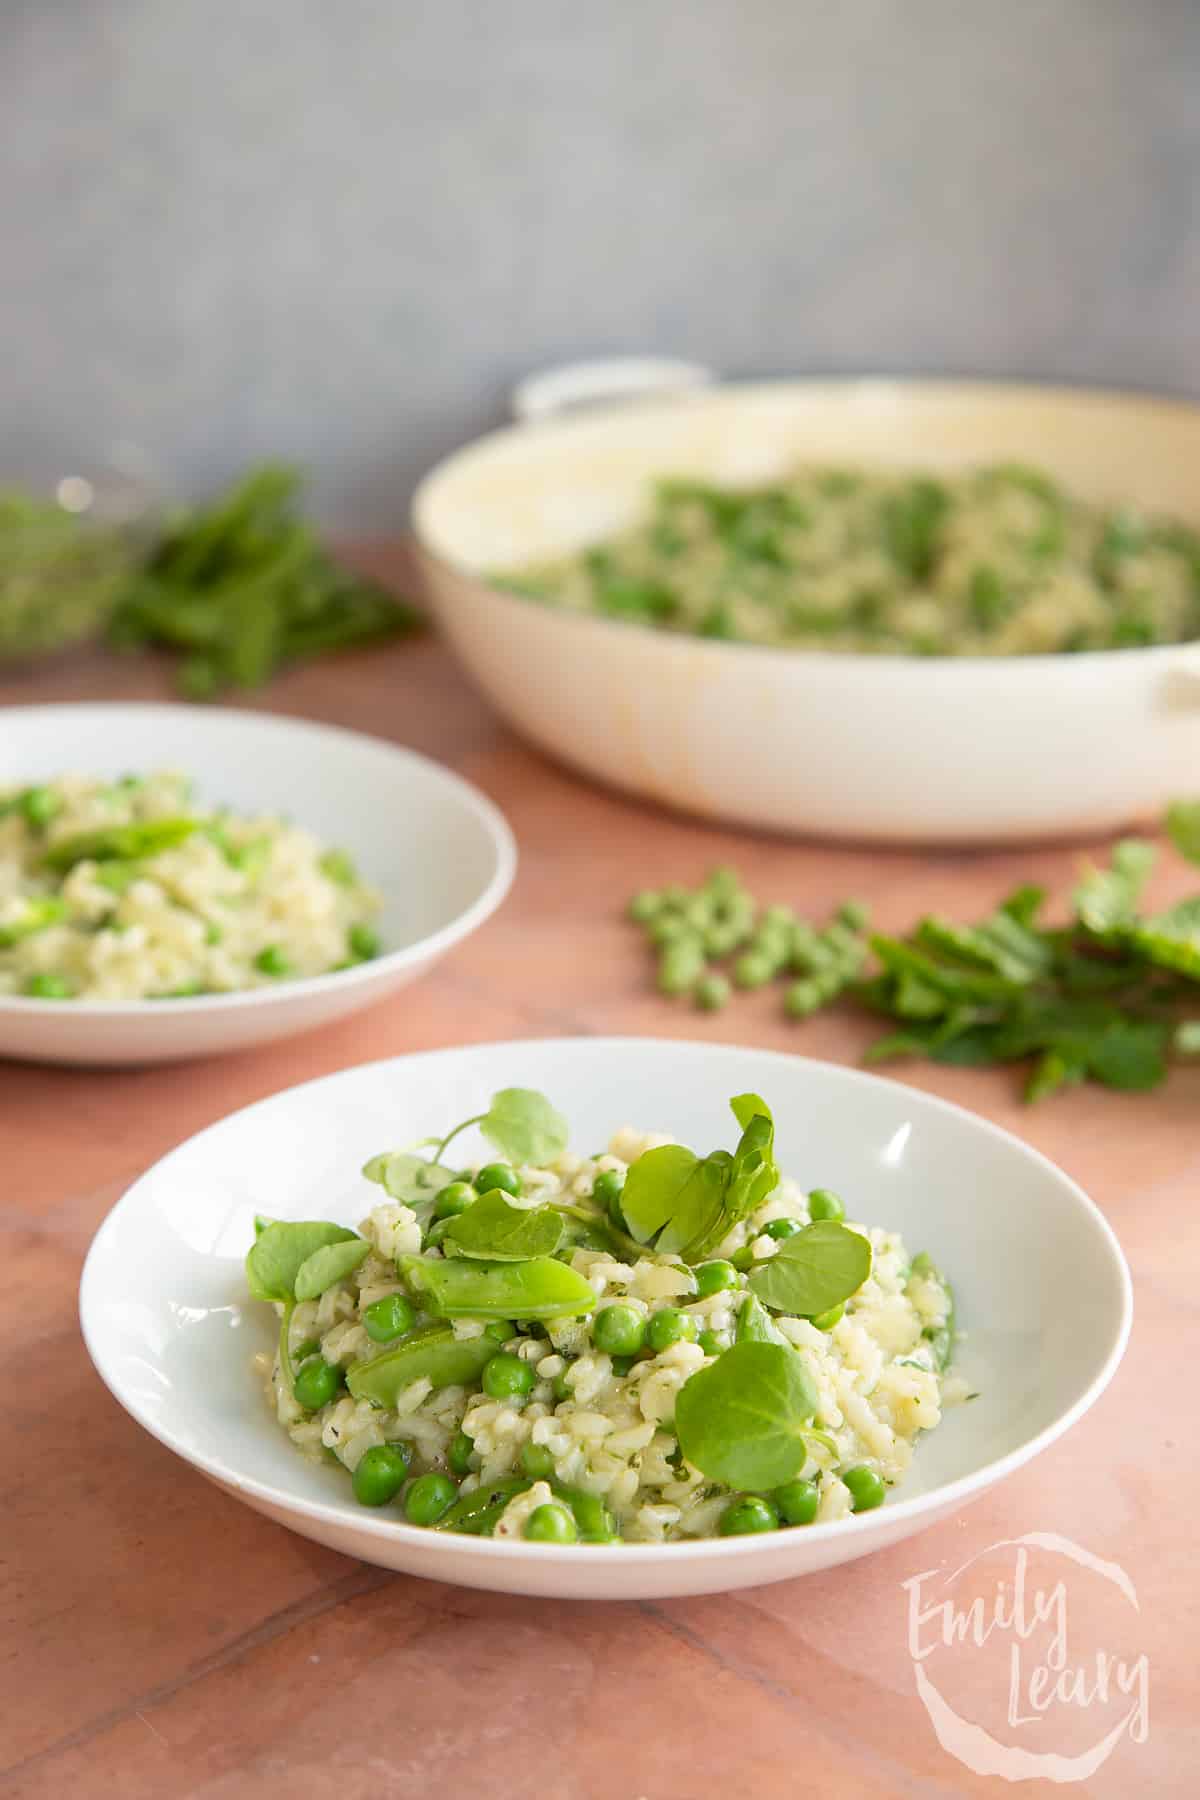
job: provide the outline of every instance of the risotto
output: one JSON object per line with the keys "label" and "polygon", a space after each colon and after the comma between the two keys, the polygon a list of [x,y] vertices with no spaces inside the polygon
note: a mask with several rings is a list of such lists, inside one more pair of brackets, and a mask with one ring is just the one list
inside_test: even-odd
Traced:
{"label": "risotto", "polygon": [[340,1466],[360,1503],[435,1529],[562,1543],[661,1542],[837,1521],[879,1505],[909,1468],[920,1433],[934,1429],[963,1386],[949,1370],[955,1338],[953,1292],[927,1253],[914,1257],[889,1229],[847,1219],[839,1197],[780,1176],[769,1108],[754,1094],[732,1101],[742,1131],[736,1149],[701,1157],[668,1139],[621,1128],[601,1155],[581,1156],[567,1150],[565,1125],[543,1097],[515,1088],[497,1096],[477,1124],[509,1159],[457,1170],[444,1165],[446,1138],[428,1161],[407,1150],[372,1158],[365,1171],[387,1194],[354,1231],[326,1222],[260,1221],[246,1267],[252,1296],[274,1302],[281,1321],[277,1351],[260,1359],[270,1409],[301,1452]]}
{"label": "risotto", "polygon": [[1074,498],[1039,470],[1005,464],[953,477],[801,466],[773,486],[733,492],[686,480],[661,481],[644,518],[616,537],[567,557],[501,575],[496,584],[568,609],[699,636],[811,650],[924,655],[1004,655],[1118,649],[1189,640],[1200,635],[1200,532],[1177,520],[1153,517],[1127,506],[1095,506]]}
{"label": "risotto", "polygon": [[283,819],[200,811],[191,805],[189,781],[174,772],[110,781],[75,774],[25,788],[0,788],[0,993],[54,1000],[121,1001],[227,992],[328,972],[375,956],[381,947],[370,922],[379,905],[378,896],[360,881],[348,857]]}

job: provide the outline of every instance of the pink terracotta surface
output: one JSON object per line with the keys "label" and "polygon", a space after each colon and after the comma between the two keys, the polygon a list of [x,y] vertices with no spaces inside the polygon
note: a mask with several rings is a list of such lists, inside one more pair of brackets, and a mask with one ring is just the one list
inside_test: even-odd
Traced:
{"label": "pink terracotta surface", "polygon": [[[1067,887],[1080,852],[896,854],[755,839],[661,814],[573,779],[508,736],[429,640],[291,672],[258,702],[266,708],[353,726],[433,754],[476,782],[506,810],[521,843],[521,873],[504,910],[425,981],[362,1016],[286,1044],[181,1068],[93,1074],[5,1064],[0,1071],[0,1220],[6,1288],[0,1335],[10,1412],[2,1463],[0,1793],[34,1800],[281,1795],[359,1800],[481,1793],[500,1800],[701,1800],[701,1796],[942,1796],[1013,1791],[1002,1774],[978,1775],[940,1744],[918,1690],[905,1581],[979,1559],[954,1590],[961,1608],[1015,1579],[1015,1537],[1054,1533],[1124,1572],[1137,1597],[1057,1550],[1030,1552],[1047,1586],[1061,1578],[1069,1621],[1063,1680],[1081,1663],[1095,1686],[1098,1653],[1146,1660],[1150,1730],[1141,1743],[1127,1733],[1077,1791],[1103,1797],[1194,1793],[1200,1768],[1195,1669],[1200,1643],[1195,1367],[1200,1354],[1200,1071],[1182,1071],[1151,1097],[1079,1091],[1027,1112],[1007,1075],[916,1066],[896,1072],[1020,1132],[1091,1190],[1119,1233],[1134,1271],[1137,1313],[1130,1353],[1110,1390],[1077,1431],[957,1518],[883,1553],[814,1578],[729,1596],[639,1605],[562,1606],[446,1588],[351,1563],[247,1511],[169,1455],[123,1415],[93,1374],[76,1327],[76,1286],[89,1238],[128,1180],[171,1145],[239,1105],[311,1076],[392,1053],[511,1036],[628,1031],[752,1043],[853,1062],[870,1029],[841,1013],[796,1028],[781,1018],[776,997],[756,994],[713,1016],[665,1005],[653,993],[641,940],[619,916],[635,884],[696,880],[716,861],[735,861],[756,893],[817,912],[850,892],[870,900],[885,927],[935,908],[969,917],[1019,877]],[[1028,1684],[1048,1648],[1048,1628],[933,1649],[921,1665],[957,1712],[1010,1746],[1075,1757],[1130,1711],[1130,1697],[1054,1699],[1035,1717]],[[0,703],[164,696],[167,676],[153,663],[85,658],[0,684]],[[1164,898],[1189,884],[1178,868],[1160,878]],[[1062,1782],[1034,1778],[1025,1791],[1061,1791]]]}

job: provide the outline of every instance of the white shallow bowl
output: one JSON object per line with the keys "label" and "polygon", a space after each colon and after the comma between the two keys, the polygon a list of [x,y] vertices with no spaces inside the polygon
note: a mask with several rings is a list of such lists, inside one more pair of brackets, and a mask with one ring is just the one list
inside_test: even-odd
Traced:
{"label": "white shallow bowl", "polygon": [[[1089,1408],[1114,1374],[1132,1319],[1129,1274],[1114,1235],[1092,1202],[1061,1171],[1013,1137],[962,1110],[877,1077],[776,1053],[646,1039],[565,1039],[460,1048],[365,1065],[284,1092],[233,1115],[173,1150],[130,1189],[97,1233],[82,1277],[81,1318],[89,1353],[116,1399],[154,1436],[236,1497],[292,1529],[355,1557],[406,1572],[465,1585],[563,1598],[637,1598],[719,1591],[791,1577],[839,1563],[896,1541],[961,1507],[1053,1442]],[[733,1133],[728,1097],[757,1090],[776,1112],[781,1167],[805,1183],[840,1189],[856,1218],[900,1229],[911,1251],[928,1248],[954,1281],[965,1342],[958,1364],[980,1397],[954,1410],[918,1448],[910,1475],[883,1508],[848,1520],[752,1537],[649,1546],[561,1547],[436,1534],[355,1504],[345,1472],[306,1461],[273,1420],[251,1358],[274,1343],[274,1311],[245,1301],[242,1265],[257,1211],[358,1222],[380,1196],[357,1172],[373,1151],[413,1141],[478,1111],[504,1085],[540,1087],[567,1113],[575,1146],[590,1151],[623,1122],[672,1132],[706,1151]]]}
{"label": "white shallow bowl", "polygon": [[797,460],[823,460],[946,471],[1016,458],[1041,466],[1082,497],[1133,502],[1200,520],[1200,407],[1136,395],[985,383],[849,380],[729,385],[680,400],[610,407],[581,416],[498,431],[441,463],[420,486],[412,516],[438,618],[465,667],[510,723],[544,749],[605,782],[691,812],[779,830],[896,842],[1003,842],[1097,831],[1148,816],[1193,785],[1200,758],[1200,644],[1061,656],[937,659],[826,654],[703,641],[558,610],[491,589],[482,576],[605,538],[639,514],[655,477],[682,473],[733,486],[773,479]]}
{"label": "white shallow bowl", "polygon": [[226,804],[239,813],[285,813],[330,844],[346,849],[385,901],[377,924],[387,952],[350,970],[232,994],[149,1001],[58,1003],[0,996],[0,1056],[72,1064],[142,1064],[239,1049],[306,1029],[367,1006],[416,977],[490,916],[507,894],[517,862],[512,834],[499,810],[470,784],[421,755],[357,733],[270,715],[178,705],[82,704],[0,710],[0,785],[35,782],[70,772],[109,776],[174,768],[195,778],[198,805]]}

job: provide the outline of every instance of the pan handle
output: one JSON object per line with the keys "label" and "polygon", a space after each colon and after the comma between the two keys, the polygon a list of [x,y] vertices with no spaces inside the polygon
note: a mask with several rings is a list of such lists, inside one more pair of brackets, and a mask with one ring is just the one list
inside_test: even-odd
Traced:
{"label": "pan handle", "polygon": [[702,365],[680,360],[645,357],[625,357],[572,363],[537,372],[521,381],[512,391],[510,405],[517,422],[532,423],[591,406],[675,394],[681,396],[715,382],[714,372]]}

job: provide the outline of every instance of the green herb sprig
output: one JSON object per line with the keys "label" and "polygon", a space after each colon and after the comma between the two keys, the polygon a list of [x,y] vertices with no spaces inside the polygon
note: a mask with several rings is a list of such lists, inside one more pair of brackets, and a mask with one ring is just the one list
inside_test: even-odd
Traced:
{"label": "green herb sprig", "polygon": [[[730,957],[733,982],[746,990],[781,981],[785,1012],[801,1019],[843,999],[891,1021],[892,1028],[867,1050],[868,1062],[917,1056],[959,1066],[1027,1065],[1023,1094],[1031,1103],[1084,1080],[1127,1091],[1148,1091],[1165,1080],[1172,1057],[1200,1056],[1200,894],[1154,914],[1138,910],[1156,855],[1155,846],[1137,839],[1118,842],[1106,867],[1086,868],[1071,897],[1071,918],[1062,926],[1044,923],[1045,891],[1028,885],[1017,888],[983,919],[967,925],[930,913],[904,936],[868,932],[866,908],[847,900],[820,930],[783,907],[761,908],[731,869],[716,869],[695,892],[679,887],[635,895],[628,910],[659,952],[659,989],[710,1009],[731,997],[730,981],[713,964]],[[1179,854],[1200,864],[1200,800],[1173,804],[1167,815],[1167,831]]]}
{"label": "green herb sprig", "polygon": [[230,687],[258,688],[281,666],[342,648],[369,643],[412,632],[420,622],[412,608],[376,584],[337,565],[321,545],[312,526],[299,514],[304,480],[298,468],[264,463],[210,505],[183,514],[162,536],[139,575],[128,584],[110,622],[109,639],[116,648],[159,647],[179,654],[178,684],[187,698],[208,699]]}

